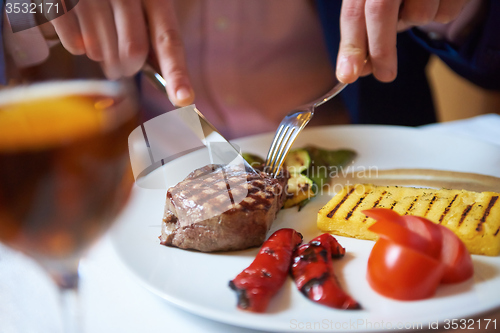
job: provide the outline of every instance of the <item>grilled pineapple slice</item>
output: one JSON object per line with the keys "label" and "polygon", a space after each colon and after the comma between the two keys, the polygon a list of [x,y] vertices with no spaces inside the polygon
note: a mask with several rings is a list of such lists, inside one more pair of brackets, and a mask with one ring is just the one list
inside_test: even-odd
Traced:
{"label": "grilled pineapple slice", "polygon": [[362,210],[376,207],[381,208],[389,208],[402,215],[412,215],[425,217],[450,229],[463,241],[470,253],[497,256],[500,252],[500,206],[499,193],[489,192],[474,192],[462,190],[455,190],[418,188],[391,186],[378,186],[366,184],[359,184],[352,186],[346,186],[319,211],[317,223],[319,229],[339,235],[372,240],[376,240],[378,235],[366,229],[376,221],[363,214]]}

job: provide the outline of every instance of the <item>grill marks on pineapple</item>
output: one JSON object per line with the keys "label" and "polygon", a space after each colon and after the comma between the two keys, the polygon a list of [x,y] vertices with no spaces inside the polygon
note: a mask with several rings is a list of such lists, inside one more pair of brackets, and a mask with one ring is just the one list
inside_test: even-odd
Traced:
{"label": "grill marks on pineapple", "polygon": [[363,210],[371,208],[387,208],[392,209],[399,214],[420,216],[425,217],[448,228],[456,233],[466,245],[471,253],[477,254],[500,255],[500,194],[492,192],[474,192],[461,190],[431,189],[389,186],[377,186],[369,184],[357,184],[352,186],[347,186],[318,213],[318,226],[321,230],[363,239],[377,239],[366,229],[376,221],[362,214]]}
{"label": "grill marks on pineapple", "polygon": [[[371,208],[376,208],[387,193],[387,191],[383,191],[380,196],[373,204]],[[363,217],[362,223],[365,223],[368,217],[365,215],[364,219]],[[370,192],[370,193],[374,193],[372,192],[374,191]]]}
{"label": "grill marks on pineapple", "polygon": [[[388,197],[388,191],[384,190],[380,192],[369,188],[361,195],[357,195],[358,199],[348,211],[343,219],[349,221],[353,215],[359,210],[365,209],[367,205],[371,208],[375,208],[380,207],[398,211],[400,214],[409,215],[422,200],[429,201],[423,216],[426,217],[438,200],[446,200],[447,198],[434,194],[430,200],[425,198],[426,194],[415,196],[407,208],[401,208],[401,202],[405,197],[398,198],[389,204],[387,203],[380,205],[381,201]],[[327,215],[328,218],[333,218],[339,209],[344,209],[344,205],[356,188],[352,187],[345,192],[343,197]],[[477,231],[481,231],[483,225],[486,221],[489,214],[492,208],[498,200],[500,196],[492,196],[476,228]],[[459,198],[459,194],[455,194],[442,212],[437,222],[442,224],[455,202]],[[461,226],[475,206],[476,202],[466,206],[462,212],[458,222],[457,229]],[[378,198],[370,205],[371,197],[378,194]],[[368,218],[365,214],[360,223],[365,223]],[[365,200],[368,204],[360,207]],[[500,228],[496,232],[495,236],[500,232]]]}
{"label": "grill marks on pineapple", "polygon": [[372,208],[376,208],[380,202],[384,197],[387,193],[387,191],[383,191],[380,196],[374,203],[372,207]]}
{"label": "grill marks on pineapple", "polygon": [[462,213],[460,219],[458,223],[458,226],[459,228],[475,204],[474,202],[472,205],[470,205],[466,206],[466,207]]}
{"label": "grill marks on pineapple", "polygon": [[437,199],[437,197],[435,194],[432,199],[430,201],[426,211],[424,215],[425,218],[431,209],[434,203]]}
{"label": "grill marks on pineapple", "polygon": [[328,218],[332,218],[333,216],[336,212],[348,198],[354,191],[355,189],[353,186],[344,196],[341,200],[327,215]]}
{"label": "grill marks on pineapple", "polygon": [[[453,198],[449,204],[445,209],[439,219],[439,224],[441,224],[445,216],[447,215],[456,199],[457,199],[458,195],[457,193]],[[418,200],[417,198],[416,200]]]}
{"label": "grill marks on pineapple", "polygon": [[[495,204],[497,201],[499,197],[497,196],[492,196],[485,211],[478,224],[476,228],[476,231],[480,231],[482,230],[482,226],[485,222],[492,208]],[[495,237],[498,232],[498,229],[495,234]]]}
{"label": "grill marks on pineapple", "polygon": [[354,212],[358,207],[364,200],[368,194],[370,192],[365,192],[365,194],[359,198],[359,200],[357,202],[347,214],[345,218],[345,220],[349,220],[352,215]]}
{"label": "grill marks on pineapple", "polygon": [[416,196],[414,200],[410,203],[410,205],[406,210],[404,214],[405,215],[409,215],[409,214],[413,208],[415,204],[420,198],[420,196]]}
{"label": "grill marks on pineapple", "polygon": [[[356,189],[356,187],[350,187],[344,194],[342,198],[327,215],[328,218],[333,218],[336,213],[341,209],[347,209],[347,213],[343,219],[346,221],[351,221],[351,217],[358,211],[362,210],[369,207],[374,208],[380,207],[395,210],[400,214],[409,215],[418,206],[415,206],[423,201],[428,201],[428,204],[423,213],[424,218],[428,215],[436,203],[441,200],[448,200],[450,199],[433,193],[431,199],[425,199],[426,194],[414,196],[407,208],[403,208],[401,203],[406,196],[397,197],[394,201],[380,205],[381,201],[389,197],[387,190],[379,191],[375,191],[371,188],[365,189],[364,193],[353,195],[356,200],[350,208],[346,207],[351,205],[346,203]],[[498,200],[500,196],[492,196],[476,228],[476,231],[481,231],[483,225],[486,221],[489,214],[492,208]],[[455,194],[444,209],[437,221],[441,225],[459,197],[459,194]],[[458,228],[463,224],[469,214],[477,204],[473,203],[464,207],[456,228]],[[366,223],[368,217],[364,214],[361,223]],[[495,236],[500,233],[500,228],[496,231]],[[371,205],[374,196],[378,197]],[[436,216],[440,211],[431,214]],[[366,202],[364,206],[361,203]],[[343,218],[339,216],[335,218]]]}

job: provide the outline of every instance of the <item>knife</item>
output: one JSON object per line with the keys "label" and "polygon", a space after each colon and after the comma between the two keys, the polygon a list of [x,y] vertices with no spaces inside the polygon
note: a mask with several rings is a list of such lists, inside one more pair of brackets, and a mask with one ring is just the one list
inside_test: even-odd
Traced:
{"label": "knife", "polygon": [[[235,165],[248,172],[256,172],[243,158],[239,147],[229,142],[207,119],[194,104],[189,106],[180,108],[167,112],[145,122],[131,132],[129,139],[129,151],[132,168],[137,185],[143,188],[156,189],[164,189],[174,185],[181,181],[191,172],[208,164],[218,164]],[[155,87],[166,94],[166,81],[150,64],[146,64],[141,71]]]}

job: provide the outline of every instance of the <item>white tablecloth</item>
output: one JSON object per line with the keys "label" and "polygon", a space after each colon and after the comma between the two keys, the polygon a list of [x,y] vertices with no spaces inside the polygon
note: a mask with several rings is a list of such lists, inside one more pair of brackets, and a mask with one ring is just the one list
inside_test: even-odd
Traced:
{"label": "white tablecloth", "polygon": [[[83,325],[85,333],[107,333],[118,332],[122,333],[143,332],[242,332],[255,332],[251,330],[227,325],[197,316],[179,309],[143,288],[119,261],[108,238],[104,237],[81,263],[81,291],[80,295],[83,309]],[[0,245],[0,333],[39,332],[55,333],[62,332],[58,300],[56,289],[40,268],[27,258]],[[421,130],[464,136],[500,145],[500,115],[485,115],[465,120],[426,126]],[[497,324],[500,328],[500,318],[498,310],[488,317],[498,317]]]}

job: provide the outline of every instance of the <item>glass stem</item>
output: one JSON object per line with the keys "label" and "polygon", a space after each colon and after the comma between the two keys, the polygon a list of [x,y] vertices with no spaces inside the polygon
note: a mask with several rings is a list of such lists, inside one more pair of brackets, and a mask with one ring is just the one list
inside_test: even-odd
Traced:
{"label": "glass stem", "polygon": [[45,267],[58,287],[60,296],[61,310],[64,333],[83,333],[82,322],[81,302],[79,294],[79,274],[78,269],[79,265],[79,261],[77,257],[54,261],[46,260],[41,260],[42,266]]}
{"label": "glass stem", "polygon": [[64,333],[82,333],[83,331],[82,327],[81,308],[81,303],[78,290],[78,285],[74,288],[60,288],[60,294],[62,317],[63,323]]}

